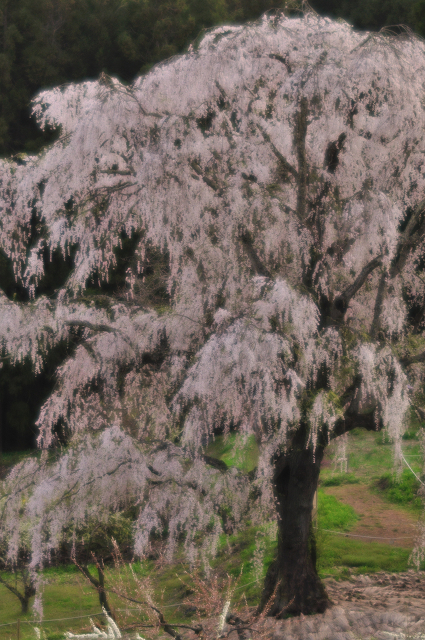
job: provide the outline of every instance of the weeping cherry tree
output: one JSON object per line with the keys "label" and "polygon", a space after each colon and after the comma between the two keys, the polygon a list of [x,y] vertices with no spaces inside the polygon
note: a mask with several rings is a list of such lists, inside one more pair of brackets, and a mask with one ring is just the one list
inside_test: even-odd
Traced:
{"label": "weeping cherry tree", "polygon": [[[18,302],[0,293],[0,331],[4,356],[15,363],[31,357],[36,371],[42,370],[45,354],[59,342],[73,340],[70,356],[58,367],[56,387],[42,409],[38,420],[40,455],[14,467],[3,487],[1,533],[9,558],[17,557],[25,533],[34,569],[43,565],[67,533],[133,503],[139,511],[134,526],[134,553],[144,556],[153,533],[168,528],[167,553],[170,560],[178,543],[183,545],[190,563],[215,551],[226,505],[234,528],[240,527],[256,496],[256,522],[275,518],[278,529],[278,552],[266,576],[260,608],[272,597],[271,614],[322,612],[330,603],[316,571],[311,515],[322,457],[329,441],[357,427],[387,430],[398,452],[411,401],[422,383],[425,354],[424,326],[425,140],[425,44],[411,34],[357,33],[347,24],[309,14],[297,18],[268,14],[252,25],[213,28],[188,52],[159,65],[128,87],[107,76],[42,92],[34,101],[34,113],[42,128],[52,126],[61,131],[57,141],[39,155],[0,160],[0,244],[29,300]],[[205,447],[218,432],[254,436],[261,452],[251,491],[245,475],[205,456]],[[67,277],[51,296],[38,294],[50,257],[59,254],[71,264]],[[109,286],[123,244],[132,247],[127,256],[124,287]],[[161,297],[155,296],[148,284],[159,263],[164,286]],[[51,452],[59,433],[66,445]],[[210,532],[198,547],[197,531]]]}

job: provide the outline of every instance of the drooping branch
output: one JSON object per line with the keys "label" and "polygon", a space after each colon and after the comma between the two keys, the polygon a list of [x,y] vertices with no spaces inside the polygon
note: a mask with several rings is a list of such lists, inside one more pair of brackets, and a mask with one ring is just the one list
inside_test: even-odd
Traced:
{"label": "drooping branch", "polygon": [[20,600],[21,604],[23,604],[24,599],[21,593],[0,575],[0,583],[4,585],[8,590]]}
{"label": "drooping branch", "polygon": [[376,431],[377,427],[377,424],[374,412],[363,413],[356,411],[350,412],[348,410],[341,422],[341,430],[335,429],[335,434],[337,435],[345,433],[352,430],[356,428],[363,428],[368,431]]}
{"label": "drooping branch", "polygon": [[146,481],[147,485],[154,486],[160,486],[175,485],[185,490],[190,489],[198,493],[203,496],[208,495],[205,489],[198,486],[195,482],[189,481],[181,481],[174,477],[170,476],[164,477],[160,477],[158,476],[154,478],[147,478]]}
{"label": "drooping branch", "polygon": [[[94,332],[101,332],[112,333],[121,337],[125,342],[131,346],[130,340],[121,332],[117,329],[109,325],[103,324],[92,323],[88,321],[82,320],[71,320],[65,322],[65,325],[72,327],[82,328],[86,328]],[[92,350],[90,345],[84,344],[83,345],[92,355]]]}
{"label": "drooping branch", "polygon": [[[118,463],[114,469],[107,471],[97,476],[91,477],[87,482],[81,483],[79,478],[73,483],[71,487],[67,488],[55,501],[56,505],[61,503],[66,499],[72,498],[79,493],[78,492],[87,487],[93,485],[98,481],[105,477],[111,476],[115,474],[121,467],[129,464],[128,460],[125,460]],[[59,474],[50,478],[51,481],[55,480],[59,475]],[[78,475],[78,468],[76,472]]]}
{"label": "drooping branch", "polygon": [[425,413],[424,409],[423,409],[417,405],[412,403],[412,406],[420,419],[425,421]]}

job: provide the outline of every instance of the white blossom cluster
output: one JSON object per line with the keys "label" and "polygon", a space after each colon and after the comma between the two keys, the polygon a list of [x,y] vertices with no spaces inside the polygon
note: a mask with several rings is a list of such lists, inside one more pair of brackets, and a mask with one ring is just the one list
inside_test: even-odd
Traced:
{"label": "white blossom cluster", "polygon": [[[139,506],[139,515],[134,525],[134,547],[136,555],[143,556],[148,552],[150,533],[160,533],[166,524],[169,530],[167,556],[170,561],[182,531],[188,531],[184,544],[188,560],[193,564],[200,556],[208,567],[208,558],[215,554],[219,536],[222,532],[219,508],[237,506],[232,516],[236,527],[241,524],[248,507],[249,488],[244,477],[235,470],[218,474],[199,459],[193,463],[183,450],[169,443],[159,444],[147,454],[117,424],[104,429],[101,433],[74,438],[73,444],[49,461],[46,449],[39,460],[31,458],[17,465],[2,484],[0,498],[0,510],[1,520],[0,541],[6,544],[7,556],[12,562],[22,546],[32,551],[30,569],[34,570],[42,566],[63,543],[75,545],[76,538],[88,522],[107,522],[112,512],[125,510],[134,505]],[[197,532],[210,528],[211,533],[200,550],[196,543]],[[148,491],[150,496],[149,502],[143,498]]]}
{"label": "white blossom cluster", "polygon": [[[105,631],[97,627],[96,626],[90,617],[90,621],[93,632],[84,634],[75,634],[71,632],[65,632],[65,638],[79,640],[117,640],[122,638],[121,631],[115,622],[106,612],[103,607],[103,613],[105,617],[107,627]],[[41,638],[41,634],[38,628],[34,628],[38,640]],[[133,637],[136,640],[144,640],[137,632]]]}
{"label": "white blossom cluster", "polygon": [[[189,557],[194,558],[196,531],[212,526],[216,542],[220,529],[217,496],[237,495],[232,510],[241,519],[249,494],[238,476],[210,469],[199,455],[216,429],[255,433],[262,450],[257,479],[271,479],[271,458],[288,446],[301,421],[310,428],[308,446],[316,447],[321,433],[331,434],[355,409],[361,416],[369,414],[396,439],[400,436],[409,404],[406,368],[399,359],[408,331],[408,304],[423,304],[425,288],[421,265],[425,249],[422,214],[425,185],[425,45],[417,38],[357,33],[347,24],[308,14],[303,18],[288,18],[282,14],[245,26],[209,30],[197,48],[158,66],[128,87],[109,77],[44,91],[33,102],[39,125],[60,127],[60,139],[38,156],[0,161],[0,249],[13,265],[16,280],[29,290],[31,302],[19,303],[0,293],[0,338],[5,355],[18,362],[30,356],[40,371],[45,351],[79,331],[77,347],[58,370],[56,387],[39,416],[40,444],[48,448],[59,422],[71,436],[70,445],[53,465],[30,462],[12,472],[1,505],[11,555],[20,542],[12,530],[22,508],[31,520],[34,567],[57,544],[65,527],[77,527],[91,514],[105,515],[131,499],[141,506],[135,529],[135,550],[142,555],[149,542],[149,533],[168,519],[170,555],[183,529]],[[127,270],[128,300],[111,297],[109,306],[101,308],[83,298],[95,276],[106,282],[115,266],[123,235],[139,238]],[[137,298],[146,275],[147,257],[152,246],[168,259],[166,309]],[[43,277],[46,252],[72,258],[73,267],[67,281],[49,298],[36,294]],[[43,230],[35,243],[31,241],[31,225],[35,217]],[[180,453],[170,454],[170,442],[179,441]],[[148,467],[157,468],[158,482]]]}

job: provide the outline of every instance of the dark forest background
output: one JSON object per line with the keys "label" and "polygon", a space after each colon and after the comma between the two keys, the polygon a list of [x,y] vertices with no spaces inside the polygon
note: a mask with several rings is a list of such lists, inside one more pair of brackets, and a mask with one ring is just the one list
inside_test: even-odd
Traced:
{"label": "dark forest background", "polygon": [[[204,29],[224,23],[242,23],[257,18],[266,11],[284,8],[286,3],[281,0],[0,0],[0,157],[37,152],[54,139],[55,131],[40,133],[30,115],[30,100],[42,89],[67,83],[98,77],[101,72],[118,77],[121,81],[131,82],[135,76],[147,71],[156,63],[184,50]],[[36,429],[34,425],[41,405],[50,393],[54,382],[54,371],[72,345],[64,345],[49,356],[44,372],[35,377],[29,362],[13,367],[5,360],[0,371],[0,452],[35,447]],[[358,29],[377,31],[388,25],[399,30],[398,24],[408,26],[419,35],[425,37],[425,0],[310,0],[310,4],[319,14],[346,20]],[[24,302],[27,294],[15,284],[9,260],[0,251],[0,286],[10,297]],[[47,273],[39,293],[54,295],[56,280],[65,277],[68,266],[57,256],[47,267]],[[119,269],[116,275],[118,287],[120,276]]]}

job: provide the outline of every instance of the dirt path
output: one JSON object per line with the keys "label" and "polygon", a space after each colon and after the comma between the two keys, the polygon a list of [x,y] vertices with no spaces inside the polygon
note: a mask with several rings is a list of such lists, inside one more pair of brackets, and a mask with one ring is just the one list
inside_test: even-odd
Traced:
{"label": "dirt path", "polygon": [[370,541],[380,542],[408,548],[412,548],[417,535],[417,518],[396,507],[392,507],[380,497],[370,492],[367,486],[360,484],[325,487],[325,492],[334,496],[343,503],[351,506],[359,516],[359,522],[349,533],[361,536],[371,536],[371,538],[361,538],[365,542]]}

